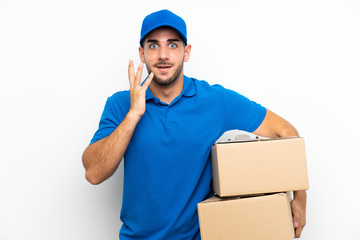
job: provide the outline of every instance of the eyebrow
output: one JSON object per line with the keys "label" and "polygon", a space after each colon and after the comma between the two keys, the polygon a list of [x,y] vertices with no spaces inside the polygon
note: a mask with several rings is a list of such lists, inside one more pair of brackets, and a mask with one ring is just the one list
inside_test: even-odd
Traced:
{"label": "eyebrow", "polygon": [[[148,39],[146,42],[158,43],[160,41],[153,39]],[[168,39],[167,42],[180,42],[180,40],[178,39]]]}

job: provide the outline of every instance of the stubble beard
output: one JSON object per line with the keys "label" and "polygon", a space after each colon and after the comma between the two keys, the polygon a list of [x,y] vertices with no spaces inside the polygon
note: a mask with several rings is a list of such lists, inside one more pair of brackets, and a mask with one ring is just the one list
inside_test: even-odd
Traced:
{"label": "stubble beard", "polygon": [[[159,78],[155,75],[154,74],[153,80],[155,83],[161,86],[168,86],[176,82],[180,75],[182,71],[183,67],[183,62],[178,66],[174,74],[167,79],[164,80]],[[147,63],[146,65],[148,73],[150,73],[152,72],[151,69]]]}

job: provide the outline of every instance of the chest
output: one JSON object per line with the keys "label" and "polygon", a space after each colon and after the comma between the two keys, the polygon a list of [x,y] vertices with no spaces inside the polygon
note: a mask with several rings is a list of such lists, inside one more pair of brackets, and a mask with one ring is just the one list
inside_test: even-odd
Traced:
{"label": "chest", "polygon": [[142,144],[152,145],[153,144],[167,144],[190,145],[206,143],[210,144],[218,138],[223,126],[224,118],[221,107],[210,102],[205,102],[195,98],[187,98],[174,105],[151,104],[147,104],[147,108],[134,133],[134,139],[141,139]]}

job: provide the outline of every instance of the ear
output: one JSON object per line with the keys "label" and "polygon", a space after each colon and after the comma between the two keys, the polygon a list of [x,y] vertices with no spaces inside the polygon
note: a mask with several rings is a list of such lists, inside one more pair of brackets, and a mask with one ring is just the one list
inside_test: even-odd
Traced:
{"label": "ear", "polygon": [[191,45],[189,44],[185,46],[184,58],[184,62],[187,62],[189,60],[191,51]]}
{"label": "ear", "polygon": [[145,63],[145,61],[144,48],[140,46],[139,47],[139,56],[142,63]]}

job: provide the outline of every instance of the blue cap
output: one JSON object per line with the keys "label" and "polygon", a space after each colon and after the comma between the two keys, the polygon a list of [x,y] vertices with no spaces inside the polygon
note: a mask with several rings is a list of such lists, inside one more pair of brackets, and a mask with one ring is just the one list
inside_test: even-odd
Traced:
{"label": "blue cap", "polygon": [[186,24],[184,20],[182,18],[168,10],[164,9],[166,10],[162,10],[152,13],[145,17],[142,24],[140,41],[140,45],[143,46],[142,41],[143,43],[143,40],[146,36],[148,34],[152,31],[157,28],[167,26],[165,27],[170,27],[177,31],[182,39],[184,40],[186,46],[187,44],[187,35]]}

